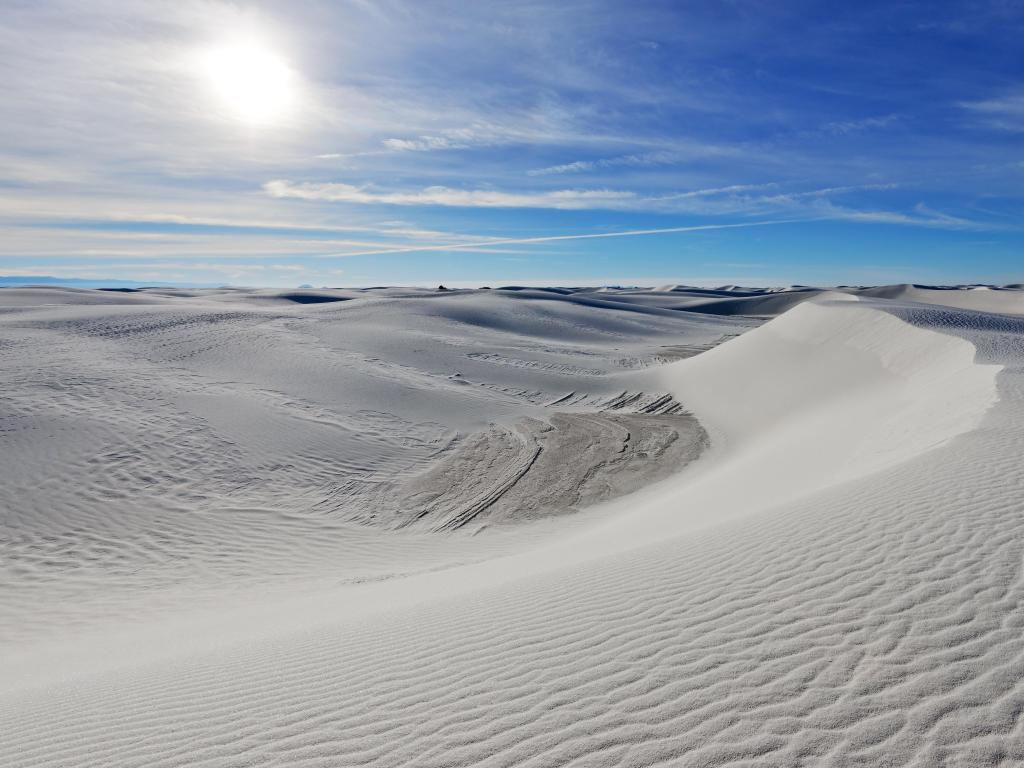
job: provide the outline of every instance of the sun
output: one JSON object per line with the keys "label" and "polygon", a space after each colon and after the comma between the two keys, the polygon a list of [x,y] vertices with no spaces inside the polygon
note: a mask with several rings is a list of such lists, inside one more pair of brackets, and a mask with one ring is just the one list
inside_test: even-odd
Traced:
{"label": "sun", "polygon": [[270,48],[256,41],[238,41],[208,50],[201,58],[202,71],[223,110],[237,120],[253,125],[274,123],[286,116],[294,100],[296,85],[295,73],[284,58]]}

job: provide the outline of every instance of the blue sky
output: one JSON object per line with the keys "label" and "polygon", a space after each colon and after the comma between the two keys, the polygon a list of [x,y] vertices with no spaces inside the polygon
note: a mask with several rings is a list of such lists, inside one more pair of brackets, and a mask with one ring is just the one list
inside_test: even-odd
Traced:
{"label": "blue sky", "polygon": [[276,286],[414,284],[713,284],[1021,282],[1024,276],[1024,3],[596,2],[381,2],[232,3],[186,0],[171,3],[92,0],[85,2],[0,2],[0,222],[0,274]]}

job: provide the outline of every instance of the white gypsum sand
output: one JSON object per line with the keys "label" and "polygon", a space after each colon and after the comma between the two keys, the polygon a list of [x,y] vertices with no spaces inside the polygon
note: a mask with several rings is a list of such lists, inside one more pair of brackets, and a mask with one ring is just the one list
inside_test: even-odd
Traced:
{"label": "white gypsum sand", "polygon": [[[1009,315],[945,307],[931,294],[876,299],[867,291],[807,292],[758,329],[746,318],[684,311],[677,291],[338,292],[346,301],[312,303],[258,293],[122,294],[106,303],[53,291],[13,293],[0,322],[5,402],[2,500],[6,513],[0,760],[4,765],[600,765],[991,764],[1024,760],[1024,612],[1021,436],[1024,432],[1024,322]],[[447,466],[471,502],[495,489],[524,454],[486,436],[568,419],[572,426],[540,445],[552,465],[530,485],[529,468],[466,526],[394,526],[414,476],[414,496]],[[585,429],[637,431],[636,418],[672,428],[695,449],[636,457],[640,489],[611,482],[590,496],[573,492],[616,461],[583,447]],[[553,499],[521,518],[524,488]],[[681,471],[667,473],[658,459],[671,455]],[[494,465],[474,476],[473,460]]]}

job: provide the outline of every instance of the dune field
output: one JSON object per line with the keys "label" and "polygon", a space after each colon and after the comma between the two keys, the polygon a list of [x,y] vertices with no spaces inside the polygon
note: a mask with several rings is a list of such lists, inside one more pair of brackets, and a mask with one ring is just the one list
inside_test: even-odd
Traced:
{"label": "dune field", "polygon": [[0,766],[658,766],[984,766],[1024,764],[1024,291],[1020,286],[717,288],[666,285],[655,288],[337,289],[312,290],[0,288]]}

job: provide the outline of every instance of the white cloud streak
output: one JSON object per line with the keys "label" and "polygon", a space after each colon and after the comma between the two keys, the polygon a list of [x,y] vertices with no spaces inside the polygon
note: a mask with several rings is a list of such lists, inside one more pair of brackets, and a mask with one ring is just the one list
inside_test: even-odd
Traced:
{"label": "white cloud streak", "polygon": [[896,122],[900,119],[898,114],[889,114],[882,116],[867,117],[861,119],[845,121],[836,121],[827,123],[824,127],[825,130],[836,135],[843,135],[856,133],[871,129],[878,129],[886,127]]}
{"label": "white cloud streak", "polygon": [[382,204],[412,206],[439,206],[485,208],[547,208],[567,210],[577,210],[624,207],[625,203],[636,201],[638,197],[634,192],[603,189],[591,190],[562,190],[518,193],[484,189],[464,190],[441,186],[433,186],[414,191],[376,192],[369,188],[342,183],[295,183],[285,180],[272,180],[263,185],[264,191],[276,198],[294,198],[308,200],[365,204]]}
{"label": "white cloud streak", "polygon": [[414,139],[387,138],[382,141],[383,146],[391,150],[400,152],[415,151],[421,152],[428,151],[459,149],[466,148],[467,144],[447,137],[424,135]]}
{"label": "white cloud streak", "polygon": [[966,219],[949,215],[932,209],[922,203],[918,203],[914,208],[915,215],[897,211],[875,210],[858,210],[837,206],[825,200],[816,203],[813,207],[823,219],[841,220],[866,223],[891,224],[939,229],[962,230],[977,230],[994,229],[991,225],[984,224]]}
{"label": "white cloud streak", "polygon": [[430,251],[444,251],[456,249],[470,249],[482,246],[494,246],[612,238],[719,230],[746,228],[796,223],[805,220],[799,219],[782,220],[702,225],[596,233],[588,233],[520,238],[497,239],[479,243],[449,244],[443,245],[435,244],[332,254],[328,257],[343,257]]}
{"label": "white cloud streak", "polygon": [[776,188],[779,184],[773,183],[765,183],[763,184],[739,184],[720,187],[695,190],[667,195],[662,195],[650,199],[660,201],[681,200],[732,195],[754,191]]}
{"label": "white cloud streak", "polygon": [[1024,131],[1024,90],[1019,90],[999,97],[977,101],[961,102],[960,106],[980,116],[986,125],[1001,131],[1018,132]]}
{"label": "white cloud streak", "polygon": [[608,158],[602,158],[591,160],[581,160],[527,171],[527,175],[532,176],[560,175],[608,168],[625,167],[641,167],[673,164],[679,162],[683,159],[681,155],[674,152],[662,151],[631,154]]}
{"label": "white cloud streak", "polygon": [[530,208],[564,210],[608,210],[642,212],[683,213],[698,215],[792,216],[882,222],[946,228],[982,227],[976,222],[920,210],[913,214],[882,211],[859,211],[834,205],[828,198],[858,192],[896,189],[899,185],[891,183],[828,187],[816,189],[768,194],[751,194],[778,189],[778,183],[739,184],[667,194],[645,196],[629,190],[599,189],[571,189],[513,192],[490,189],[463,190],[440,186],[398,191],[377,191],[369,187],[340,183],[296,183],[284,180],[274,180],[263,185],[264,192],[275,198],[289,198],[320,202],[409,206],[441,206],[471,208]]}
{"label": "white cloud streak", "polygon": [[[776,183],[756,184],[739,184],[660,195],[644,196],[629,190],[601,189],[569,189],[513,192],[491,189],[458,189],[442,186],[432,186],[417,190],[377,191],[369,187],[336,182],[322,183],[297,183],[286,180],[274,180],[263,184],[263,191],[275,198],[290,198],[310,201],[411,206],[436,206],[478,208],[532,208],[566,210],[626,210],[630,211],[687,210],[678,203],[714,198],[735,200],[716,212],[736,212],[757,203],[782,201],[783,197],[749,197],[745,193],[778,187]],[[851,187],[794,194],[790,198],[811,194],[837,193],[855,189]]]}

